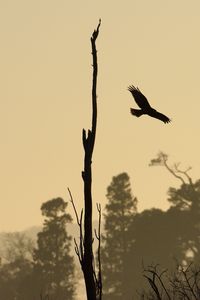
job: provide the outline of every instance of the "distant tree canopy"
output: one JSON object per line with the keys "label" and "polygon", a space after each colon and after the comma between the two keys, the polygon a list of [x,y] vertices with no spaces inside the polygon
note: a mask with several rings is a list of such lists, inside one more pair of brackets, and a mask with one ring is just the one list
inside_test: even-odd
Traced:
{"label": "distant tree canopy", "polygon": [[0,298],[7,300],[24,300],[47,299],[46,296],[50,299],[68,300],[73,300],[75,291],[74,268],[73,258],[70,254],[71,242],[71,238],[68,234],[66,229],[67,223],[72,221],[71,216],[65,212],[67,205],[62,198],[56,198],[42,204],[41,209],[43,216],[45,216],[44,225],[42,231],[38,233],[37,249],[32,241],[26,235],[19,233],[13,233],[5,235],[5,248],[0,267]]}
{"label": "distant tree canopy", "polygon": [[30,260],[32,259],[33,251],[35,245],[34,241],[30,238],[24,233],[17,232],[13,232],[11,233],[5,233],[3,239],[3,249],[1,249],[1,252],[2,262],[10,263],[15,261],[17,260],[24,259]]}
{"label": "distant tree canopy", "polygon": [[37,289],[40,294],[44,295],[48,295],[55,299],[63,300],[68,299],[73,299],[75,289],[74,276],[74,266],[73,257],[69,254],[71,245],[71,239],[66,230],[66,224],[72,221],[71,216],[65,212],[67,205],[62,198],[57,198],[46,202],[41,207],[42,213],[45,217],[43,230],[38,234],[37,247],[34,252],[34,272],[37,278]]}
{"label": "distant tree canopy", "polygon": [[32,257],[34,246],[33,241],[24,234],[16,232],[17,233],[9,233],[5,234],[4,239],[4,248],[2,254],[0,269],[0,296],[2,299],[11,300],[15,299],[18,300],[23,300],[25,299],[23,295],[24,291],[23,286],[26,281],[27,277],[31,274],[33,269],[32,266]]}
{"label": "distant tree canopy", "polygon": [[175,207],[181,209],[179,210],[183,210],[192,209],[190,210],[200,209],[200,180],[198,180],[191,184],[189,183],[183,183],[178,189],[172,188],[174,187],[169,188],[168,194],[169,196],[168,201]]}
{"label": "distant tree canopy", "polygon": [[[138,299],[140,290],[149,288],[147,281],[143,276],[144,269],[150,266],[159,264],[161,270],[167,268],[171,272],[176,268],[177,264],[188,264],[192,261],[199,266],[200,262],[200,180],[193,182],[188,173],[189,168],[185,171],[180,170],[177,164],[174,168],[170,168],[167,161],[168,156],[164,154],[153,161],[154,165],[163,165],[176,177],[182,182],[179,188],[169,188],[169,196],[168,200],[171,205],[167,212],[156,208],[137,213],[136,208],[136,201],[134,197],[131,197],[131,189],[128,175],[125,172],[114,177],[107,191],[108,204],[106,205],[105,222],[105,233],[103,240],[102,256],[104,283],[104,298],[114,300],[121,299],[123,294],[123,299]],[[124,211],[126,216],[124,223]]]}
{"label": "distant tree canopy", "polygon": [[[180,164],[168,165],[168,156],[161,152],[156,159],[151,161],[151,165],[163,166],[181,183],[178,188],[169,187],[168,194],[169,208],[166,212],[156,208],[145,210],[141,213],[137,213],[137,199],[132,193],[129,175],[125,172],[113,177],[111,182],[107,189],[107,204],[105,208],[105,226],[102,238],[102,250],[103,300],[155,299],[155,295],[152,293],[142,298],[142,289],[149,290],[148,280],[143,277],[144,269],[149,270],[149,266],[159,265],[159,271],[167,268],[170,273],[179,264],[187,265],[192,261],[195,265],[200,266],[200,180],[193,181],[189,174],[190,168],[184,170],[180,169]],[[38,235],[37,246],[26,236],[22,233],[5,234],[4,250],[1,254],[0,275],[0,298],[8,300],[34,300],[47,295],[53,300],[73,300],[75,295],[74,262],[70,253],[71,245],[71,238],[67,231],[67,224],[72,221],[71,216],[66,212],[67,204],[62,198],[56,198],[42,204],[41,211],[44,218],[43,228]]]}
{"label": "distant tree canopy", "polygon": [[117,176],[113,177],[111,183],[107,189],[107,194],[108,202],[105,208],[106,212],[104,216],[105,218],[105,232],[103,236],[102,257],[104,297],[106,299],[126,299],[126,292],[127,280],[131,280],[127,278],[127,262],[126,260],[132,241],[129,236],[129,232],[132,218],[136,213],[137,209],[137,199],[132,195],[130,181],[129,177],[127,173],[122,173]]}
{"label": "distant tree canopy", "polygon": [[[168,191],[168,201],[170,202],[171,206],[166,213],[173,217],[174,221],[174,230],[178,229],[179,231],[179,242],[181,246],[182,252],[182,257],[185,262],[191,260],[200,265],[200,179],[194,181],[189,174],[189,171],[193,168],[189,167],[184,170],[180,167],[180,163],[175,163],[171,166],[169,165],[168,160],[168,155],[162,152],[157,155],[157,158],[152,160],[150,165],[158,165],[163,166],[176,178],[182,183],[179,188],[170,187]],[[177,235],[178,235],[178,232],[175,231]]]}
{"label": "distant tree canopy", "polygon": [[172,206],[177,208],[181,210],[185,210],[189,209],[194,210],[199,210],[200,206],[200,179],[199,179],[194,182],[190,176],[189,175],[189,171],[193,168],[189,167],[185,170],[180,169],[180,163],[175,163],[171,166],[169,165],[168,160],[168,155],[162,152],[159,152],[156,158],[152,159],[149,165],[152,166],[164,166],[167,170],[169,172],[177,179],[182,183],[178,189],[171,187],[170,187],[168,192],[169,196],[168,200],[172,205]]}

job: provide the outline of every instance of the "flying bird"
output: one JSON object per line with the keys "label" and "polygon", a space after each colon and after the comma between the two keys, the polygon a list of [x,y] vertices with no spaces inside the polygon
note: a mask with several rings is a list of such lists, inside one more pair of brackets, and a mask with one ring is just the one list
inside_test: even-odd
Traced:
{"label": "flying bird", "polygon": [[141,109],[135,109],[131,108],[130,110],[131,114],[137,117],[139,117],[142,115],[148,115],[154,118],[156,118],[164,122],[164,123],[168,123],[171,121],[168,117],[152,108],[149,103],[147,99],[142,93],[139,89],[137,86],[137,88],[132,85],[128,87],[128,89],[131,93],[135,100],[135,101],[137,104]]}

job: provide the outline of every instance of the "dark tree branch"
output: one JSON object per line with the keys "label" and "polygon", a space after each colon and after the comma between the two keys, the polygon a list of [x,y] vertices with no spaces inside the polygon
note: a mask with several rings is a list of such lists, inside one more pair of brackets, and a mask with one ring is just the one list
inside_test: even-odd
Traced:
{"label": "dark tree branch", "polygon": [[79,249],[79,247],[75,238],[74,237],[75,249],[74,247],[75,251],[76,255],[77,254],[81,267],[82,265],[82,260],[81,253]]}
{"label": "dark tree branch", "polygon": [[162,152],[159,152],[157,158],[151,160],[149,166],[157,166],[157,165],[161,166],[165,166],[165,167],[171,174],[182,182],[182,184],[187,184],[187,183],[184,177],[179,175],[180,174],[185,176],[188,181],[188,182],[192,187],[193,185],[193,183],[191,178],[188,174],[188,173],[191,169],[191,167],[188,168],[184,171],[180,170],[179,167],[180,164],[179,163],[175,163],[173,167],[170,167],[168,164],[168,155]]}
{"label": "dark tree branch", "polygon": [[79,218],[77,210],[75,206],[72,194],[69,188],[68,187],[68,191],[70,196],[70,201],[72,204],[75,214],[77,223],[79,227],[79,236],[80,240],[79,243],[79,247],[76,240],[77,239],[74,239],[75,247],[75,251],[79,259],[80,264],[82,265],[84,253],[83,248],[84,238],[83,238],[82,221],[83,214],[83,210],[82,208],[81,213],[80,218]]}
{"label": "dark tree branch", "polygon": [[163,290],[167,296],[169,300],[175,299],[179,299],[196,300],[200,299],[200,295],[199,282],[200,278],[199,273],[200,275],[200,269],[196,270],[192,269],[190,264],[187,268],[180,265],[178,266],[173,278],[169,279],[168,277],[168,284],[161,278],[162,274],[166,272],[158,273],[156,267],[150,267],[145,270],[146,274],[144,274],[144,277],[147,278],[151,288],[156,295],[157,299],[161,300],[166,298],[163,294]]}
{"label": "dark tree branch", "polygon": [[[168,271],[166,270],[163,271],[159,274],[157,271],[157,269],[155,265],[154,267],[150,267],[147,269],[143,271],[152,275],[150,277],[148,274],[148,276],[144,274],[144,277],[147,278],[149,283],[151,287],[154,291],[156,295],[158,300],[162,299],[161,294],[161,292],[159,286],[160,285],[162,289],[165,293],[168,299],[171,300],[171,298],[164,283],[162,279],[162,275],[166,273]],[[158,280],[158,284],[157,282]]]}
{"label": "dark tree branch", "polygon": [[178,173],[182,174],[187,178],[190,185],[192,186],[193,184],[192,178],[188,175],[188,173],[192,168],[193,167],[189,167],[184,171],[180,170],[179,168],[179,164],[176,163],[175,165],[174,163],[174,167],[177,174]]}
{"label": "dark tree branch", "polygon": [[98,231],[98,233],[95,229],[95,235],[98,242],[97,258],[98,262],[98,278],[97,283],[99,295],[99,300],[103,299],[102,298],[102,277],[101,260],[101,205],[99,204],[97,204],[97,208],[99,216]]}
{"label": "dark tree branch", "polygon": [[68,191],[70,196],[70,203],[71,201],[76,217],[77,223],[80,227],[81,221],[81,217],[79,221],[79,219],[76,207],[75,206],[72,194],[69,188],[68,187]]}
{"label": "dark tree branch", "polygon": [[185,279],[186,285],[188,289],[191,293],[193,295],[194,299],[198,300],[198,298],[194,291],[194,290],[191,285],[190,283],[190,279],[193,278],[193,275],[188,278],[188,274],[187,274],[189,269],[191,265],[191,263],[187,268],[185,271],[183,267],[182,266],[181,271]]}

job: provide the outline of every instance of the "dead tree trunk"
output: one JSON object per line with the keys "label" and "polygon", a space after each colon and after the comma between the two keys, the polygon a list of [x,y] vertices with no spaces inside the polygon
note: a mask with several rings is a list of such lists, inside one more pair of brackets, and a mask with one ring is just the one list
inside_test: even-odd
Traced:
{"label": "dead tree trunk", "polygon": [[84,249],[81,263],[85,281],[87,296],[88,300],[97,300],[97,290],[95,275],[93,250],[92,246],[93,242],[92,217],[92,167],[91,169],[92,161],[92,157],[95,141],[96,132],[97,116],[97,97],[96,92],[97,80],[98,66],[97,61],[96,40],[99,34],[100,20],[98,26],[91,36],[91,40],[93,63],[93,71],[92,94],[92,126],[91,130],[88,130],[87,134],[84,128],[82,137],[83,145],[85,153],[84,162],[84,171],[82,172],[82,176],[84,184],[84,208],[85,206],[84,215],[84,234],[83,247]]}

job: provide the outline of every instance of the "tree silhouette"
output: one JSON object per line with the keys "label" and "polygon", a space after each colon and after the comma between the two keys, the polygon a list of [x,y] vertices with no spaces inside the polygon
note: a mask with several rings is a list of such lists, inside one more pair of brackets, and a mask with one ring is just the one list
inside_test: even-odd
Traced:
{"label": "tree silhouette", "polygon": [[27,292],[32,296],[32,291],[33,285],[29,286],[29,293],[27,290],[27,279],[32,273],[32,263],[27,259],[21,257],[9,263],[3,264],[0,268],[0,291],[1,299],[11,300],[15,299],[16,300],[23,300],[28,299],[32,300],[32,297],[31,297],[27,298]]}
{"label": "tree silhouette", "polygon": [[179,188],[170,187],[168,193],[169,196],[168,201],[173,205],[170,209],[171,213],[176,214],[177,221],[179,217],[179,222],[173,223],[176,228],[178,223],[180,228],[182,228],[182,238],[183,250],[186,254],[190,250],[190,257],[196,262],[200,263],[200,231],[199,227],[200,209],[200,181],[199,179],[194,182],[188,172],[193,168],[189,167],[185,170],[180,169],[180,163],[175,163],[171,166],[169,165],[168,160],[168,155],[160,151],[155,159],[151,160],[150,166],[163,166],[176,178],[182,183]]}
{"label": "tree silhouette", "polygon": [[[27,299],[27,279],[31,275],[33,270],[32,261],[33,246],[33,241],[24,234],[22,233],[17,232],[13,233],[9,233],[5,234],[4,240],[4,244],[5,248],[1,255],[2,261],[0,265],[0,294],[2,299],[11,300],[18,300],[31,299],[29,296]],[[29,295],[31,290],[32,286],[29,286]]]}
{"label": "tree silhouette", "polygon": [[130,181],[129,177],[127,173],[122,173],[117,176],[113,177],[111,183],[107,189],[107,194],[108,202],[105,208],[106,209],[105,218],[105,233],[102,239],[103,246],[101,251],[102,255],[103,281],[105,299],[130,299],[127,293],[127,285],[130,280],[127,276],[128,263],[127,259],[127,255],[130,250],[132,241],[129,235],[131,222],[133,217],[136,213],[137,207],[137,199],[132,195]]}
{"label": "tree silhouette", "polygon": [[[83,128],[82,139],[84,150],[84,169],[82,172],[82,177],[84,184],[84,228],[82,227],[82,223],[83,209],[79,219],[74,203],[72,195],[69,189],[70,198],[76,214],[77,222],[79,226],[80,230],[80,241],[79,245],[75,240],[75,250],[79,258],[84,277],[86,289],[87,297],[88,300],[94,300],[98,299],[101,300],[102,296],[101,268],[100,253],[100,223],[99,226],[99,230],[95,234],[99,242],[98,260],[99,264],[99,271],[96,275],[94,260],[93,247],[93,239],[92,216],[92,203],[93,205],[92,196],[92,158],[95,142],[96,135],[97,115],[97,97],[96,93],[97,83],[98,66],[97,59],[96,40],[99,34],[99,30],[101,23],[100,19],[96,30],[94,30],[90,40],[91,41],[93,64],[92,98],[92,125],[91,130],[89,129],[87,133]],[[99,204],[97,208],[99,212],[99,218],[101,215],[101,208]]]}
{"label": "tree silhouette", "polygon": [[74,295],[74,264],[72,256],[70,255],[71,239],[66,230],[66,224],[72,221],[71,216],[65,212],[67,205],[62,198],[56,198],[43,203],[41,207],[42,215],[45,216],[43,230],[38,233],[37,248],[34,252],[34,272],[35,284],[37,283],[35,289],[38,294],[37,297],[41,294],[42,296],[49,295],[54,299],[65,300],[66,298],[73,299]]}

